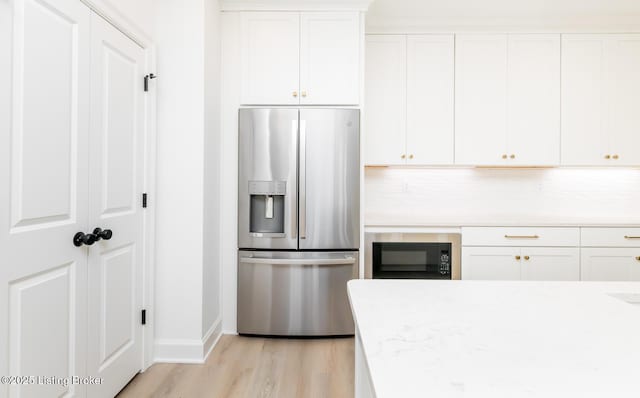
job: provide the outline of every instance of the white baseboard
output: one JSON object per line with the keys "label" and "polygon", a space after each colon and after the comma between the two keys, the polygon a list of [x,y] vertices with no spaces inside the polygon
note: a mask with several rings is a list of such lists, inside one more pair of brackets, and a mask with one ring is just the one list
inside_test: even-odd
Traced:
{"label": "white baseboard", "polygon": [[204,363],[207,357],[214,347],[221,336],[221,320],[217,319],[210,328],[200,340],[194,339],[156,339],[154,346],[155,359],[154,363],[179,363],[200,364]]}

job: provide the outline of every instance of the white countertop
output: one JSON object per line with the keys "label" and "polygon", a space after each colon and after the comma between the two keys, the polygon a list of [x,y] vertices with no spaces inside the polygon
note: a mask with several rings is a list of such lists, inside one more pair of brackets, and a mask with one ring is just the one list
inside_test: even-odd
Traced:
{"label": "white countertop", "polygon": [[[601,283],[589,282],[529,282],[351,280],[348,289],[354,316],[376,398],[447,397],[635,397],[640,395],[640,282]],[[627,302],[610,294],[623,294]]]}

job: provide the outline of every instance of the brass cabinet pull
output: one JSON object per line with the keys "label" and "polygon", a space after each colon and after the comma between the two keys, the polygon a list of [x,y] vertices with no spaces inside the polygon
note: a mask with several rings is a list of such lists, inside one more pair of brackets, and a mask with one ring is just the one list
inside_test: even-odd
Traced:
{"label": "brass cabinet pull", "polygon": [[302,91],[301,94],[302,97],[306,97],[307,96],[307,92],[306,91]]}
{"label": "brass cabinet pull", "polygon": [[510,239],[537,239],[540,237],[537,235],[504,235],[505,238]]}
{"label": "brass cabinet pull", "polygon": [[619,160],[619,155],[616,154],[612,156],[612,158],[617,160],[618,158]]}
{"label": "brass cabinet pull", "polygon": [[516,256],[515,257],[516,260],[520,260],[521,258],[522,257],[518,255]]}
{"label": "brass cabinet pull", "polygon": [[511,154],[510,157],[511,159],[515,159],[515,154]]}
{"label": "brass cabinet pull", "polygon": [[606,160],[607,159],[611,159],[611,155],[608,154],[604,156]]}
{"label": "brass cabinet pull", "polygon": [[526,255],[528,256],[524,256],[525,261],[526,260],[529,260],[530,258],[530,256]]}
{"label": "brass cabinet pull", "polygon": [[293,97],[297,97],[298,95],[297,91],[293,91],[292,94]]}
{"label": "brass cabinet pull", "polygon": [[635,257],[636,260],[639,261],[640,261],[640,256]]}
{"label": "brass cabinet pull", "polygon": [[405,153],[404,155],[403,153],[401,156],[402,159],[405,159],[406,157]]}
{"label": "brass cabinet pull", "polygon": [[412,155],[411,153],[409,156],[409,159],[413,159],[414,157],[413,153]]}
{"label": "brass cabinet pull", "polygon": [[631,236],[625,235],[624,238],[627,239],[640,239],[640,236]]}
{"label": "brass cabinet pull", "polygon": [[503,154],[502,157],[502,159],[507,159],[508,156],[505,154]]}

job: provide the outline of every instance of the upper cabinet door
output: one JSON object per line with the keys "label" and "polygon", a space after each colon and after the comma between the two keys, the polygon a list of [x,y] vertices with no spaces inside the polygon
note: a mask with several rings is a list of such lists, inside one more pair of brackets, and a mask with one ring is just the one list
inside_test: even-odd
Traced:
{"label": "upper cabinet door", "polygon": [[507,91],[507,35],[461,35],[456,37],[456,50],[455,71],[456,75],[455,100],[455,124],[456,128],[455,141],[455,164],[474,165],[506,165],[506,146],[507,120],[506,113]]}
{"label": "upper cabinet door", "polygon": [[425,165],[453,165],[454,154],[454,35],[420,35],[407,37],[407,108],[406,112],[407,126],[407,163]]}
{"label": "upper cabinet door", "polygon": [[560,164],[560,35],[528,34],[530,35],[509,35],[508,40],[508,88],[507,115],[508,125],[507,130],[509,165],[553,166]]}
{"label": "upper cabinet door", "polygon": [[608,145],[602,134],[605,117],[605,110],[603,106],[605,82],[604,45],[603,35],[581,35],[563,35],[562,42],[562,123],[562,134],[561,141],[562,155],[561,159],[562,165],[607,165],[611,164]]}
{"label": "upper cabinet door", "polygon": [[607,117],[604,124],[606,134],[609,138],[609,149],[611,153],[611,166],[631,166],[640,165],[640,34],[626,34],[624,35],[608,35],[605,41],[606,89],[605,97],[607,102]]}
{"label": "upper cabinet door", "polygon": [[242,68],[241,91],[241,103],[247,105],[297,105],[299,101],[299,21],[300,17],[298,13],[284,12],[242,12],[241,17],[241,62]]}
{"label": "upper cabinet door", "polygon": [[361,68],[360,59],[361,48],[360,33],[360,16],[358,12],[306,12],[301,14],[300,41],[300,104],[333,105],[355,105],[359,103],[360,72]]}
{"label": "upper cabinet door", "polygon": [[370,165],[392,165],[405,164],[406,154],[406,37],[399,35],[371,35],[366,37],[365,88],[365,101],[366,105],[365,122],[366,135],[365,140],[366,153],[365,164]]}

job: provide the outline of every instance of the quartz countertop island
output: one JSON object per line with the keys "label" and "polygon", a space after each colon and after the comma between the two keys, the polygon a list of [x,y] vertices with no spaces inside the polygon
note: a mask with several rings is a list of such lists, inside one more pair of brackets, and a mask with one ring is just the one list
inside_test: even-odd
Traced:
{"label": "quartz countertop island", "polygon": [[540,282],[396,280],[352,280],[348,287],[356,328],[356,398],[467,397],[640,397],[640,282]]}

